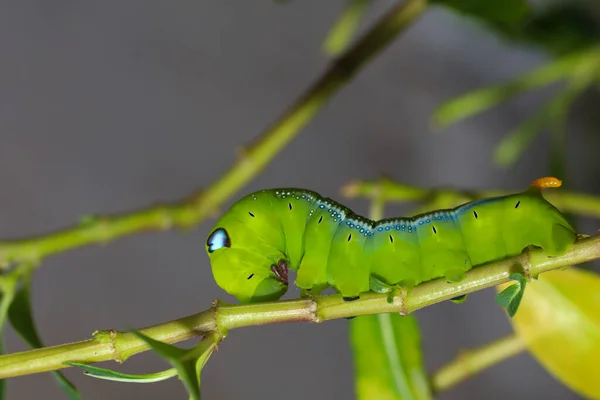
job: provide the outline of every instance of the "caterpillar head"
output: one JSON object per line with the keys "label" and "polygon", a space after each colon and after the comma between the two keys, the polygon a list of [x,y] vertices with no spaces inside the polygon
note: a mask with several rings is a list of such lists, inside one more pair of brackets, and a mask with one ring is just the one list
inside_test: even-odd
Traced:
{"label": "caterpillar head", "polygon": [[280,298],[288,290],[288,276],[287,259],[282,250],[283,246],[281,231],[280,227],[273,224],[273,218],[270,214],[270,203],[258,202],[249,196],[238,202],[226,213],[217,222],[208,237],[205,248],[210,260],[215,281],[220,287],[243,303],[276,300]]}

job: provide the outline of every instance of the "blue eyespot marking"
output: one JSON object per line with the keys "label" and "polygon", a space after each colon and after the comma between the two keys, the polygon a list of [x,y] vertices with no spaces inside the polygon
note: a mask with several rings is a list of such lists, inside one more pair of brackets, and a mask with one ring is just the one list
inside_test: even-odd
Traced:
{"label": "blue eyespot marking", "polygon": [[226,230],[222,228],[219,228],[214,231],[210,235],[207,240],[208,252],[211,253],[215,251],[224,247],[231,248],[231,241],[229,236]]}

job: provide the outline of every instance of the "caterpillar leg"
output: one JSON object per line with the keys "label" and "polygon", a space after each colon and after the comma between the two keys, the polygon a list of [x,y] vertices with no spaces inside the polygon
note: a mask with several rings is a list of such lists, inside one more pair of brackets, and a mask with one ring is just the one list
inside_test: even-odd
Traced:
{"label": "caterpillar leg", "polygon": [[282,283],[287,286],[288,285],[289,271],[287,260],[283,259],[279,259],[281,260],[278,260],[277,264],[272,264],[270,268],[271,270],[275,275],[278,280]]}
{"label": "caterpillar leg", "polygon": [[553,224],[551,232],[551,237],[548,244],[543,245],[544,249],[552,255],[559,255],[565,253],[574,242],[576,238],[576,234],[570,229],[561,224]]}
{"label": "caterpillar leg", "polygon": [[[349,302],[357,300],[361,297],[359,296],[355,296],[351,297],[343,297],[343,299],[345,302]],[[350,320],[355,318],[357,316],[352,316],[348,317],[345,317],[345,319]]]}
{"label": "caterpillar leg", "polygon": [[450,301],[456,304],[461,304],[465,302],[467,298],[468,295],[466,294],[464,295],[458,296],[454,298],[450,299]]}
{"label": "caterpillar leg", "polygon": [[462,281],[465,277],[466,275],[466,271],[456,268],[457,269],[452,269],[445,271],[444,276],[447,281],[451,283],[454,283]]}
{"label": "caterpillar leg", "polygon": [[394,286],[393,285],[389,285],[373,276],[370,276],[370,290],[377,293],[387,293],[391,292],[394,288]]}

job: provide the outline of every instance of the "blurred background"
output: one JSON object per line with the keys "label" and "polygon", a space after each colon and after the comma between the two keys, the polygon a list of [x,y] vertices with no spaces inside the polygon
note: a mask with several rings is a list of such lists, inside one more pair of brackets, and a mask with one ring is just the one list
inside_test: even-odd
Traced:
{"label": "blurred background", "polygon": [[[268,1],[223,2],[137,0],[92,2],[23,0],[3,3],[0,15],[0,205],[0,237],[12,238],[42,233],[75,223],[81,215],[125,211],[161,201],[176,200],[213,182],[235,161],[235,149],[252,141],[325,69],[329,59],[322,51],[323,41],[345,1],[293,1],[283,5]],[[384,174],[403,182],[425,187],[446,186],[474,189],[524,189],[533,179],[548,174],[548,142],[542,136],[512,168],[499,168],[492,163],[492,151],[502,137],[537,109],[547,90],[526,94],[490,111],[440,131],[431,129],[431,113],[443,102],[465,92],[514,77],[548,61],[548,55],[536,49],[509,45],[470,21],[440,8],[433,8],[342,90],[264,172],[240,191],[236,198],[257,189],[281,186],[305,187],[338,199],[359,212],[367,213],[367,201],[342,199],[339,188],[352,179],[374,179]],[[91,246],[48,258],[33,279],[33,307],[39,330],[46,346],[87,339],[96,329],[126,329],[159,323],[204,310],[213,299],[233,300],[215,285],[203,247],[212,219],[192,231],[137,235],[121,239],[105,247]],[[203,395],[207,399],[351,399],[354,395],[353,372],[346,319],[318,324],[288,324],[233,330],[202,373]],[[433,371],[454,357],[460,349],[479,346],[512,332],[504,312],[494,304],[494,290],[475,293],[461,307],[448,302],[419,310],[427,369]],[[443,394],[439,399],[575,399],[580,398],[549,375],[530,355],[524,353],[478,375]],[[569,188],[595,194],[600,190],[598,96],[589,92],[573,105],[568,124],[566,183]],[[66,371],[86,399],[188,398],[177,379],[147,386],[95,380],[73,370]],[[9,380],[9,399],[65,399],[48,373]],[[167,365],[151,353],[133,357],[118,369],[129,372],[153,372]],[[370,26],[393,2],[375,1],[362,27]],[[27,349],[10,329],[6,345],[9,352]],[[390,205],[387,216],[400,215],[409,209]],[[580,225],[582,232],[593,234],[598,227],[589,222]]]}

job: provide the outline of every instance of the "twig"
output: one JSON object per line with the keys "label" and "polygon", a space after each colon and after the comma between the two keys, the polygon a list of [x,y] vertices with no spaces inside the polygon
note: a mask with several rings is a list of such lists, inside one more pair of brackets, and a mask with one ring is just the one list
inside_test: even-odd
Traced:
{"label": "twig", "polygon": [[[391,294],[365,293],[357,301],[345,302],[339,294],[303,299],[242,305],[232,305],[216,302],[211,309],[177,320],[142,329],[141,332],[157,340],[172,343],[216,331],[226,334],[228,330],[250,326],[287,322],[320,322],[345,317],[395,312],[408,314],[427,306],[459,296],[507,282],[511,273],[522,270],[526,259],[532,276],[554,269],[566,267],[600,258],[600,235],[578,240],[570,250],[562,256],[550,257],[540,249],[527,249],[521,255],[485,265],[468,271],[464,280],[457,283],[448,283],[444,278],[423,283],[406,292],[399,290]],[[85,363],[113,360],[121,362],[133,355],[148,349],[147,345],[131,333],[122,333],[115,331],[101,331],[90,340],[0,356],[0,379],[65,368],[64,362],[69,361]]]}
{"label": "twig", "polygon": [[0,268],[8,268],[12,263],[25,262],[37,262],[47,256],[85,245],[96,243],[105,243],[111,240],[138,232],[156,230],[166,230],[174,227],[188,228],[196,225],[254,177],[267,165],[281,149],[287,145],[341,87],[345,84],[376,55],[392,42],[394,38],[425,11],[428,0],[407,0],[393,7],[347,51],[331,64],[324,74],[269,128],[250,146],[240,151],[240,159],[220,178],[201,193],[192,195],[186,200],[177,203],[158,206],[115,216],[91,218],[76,226],[36,237],[0,242]]}
{"label": "twig", "polygon": [[462,352],[452,361],[433,374],[432,381],[432,386],[434,391],[439,393],[498,363],[519,354],[527,348],[523,340],[515,334],[510,335],[487,344],[485,346]]}

